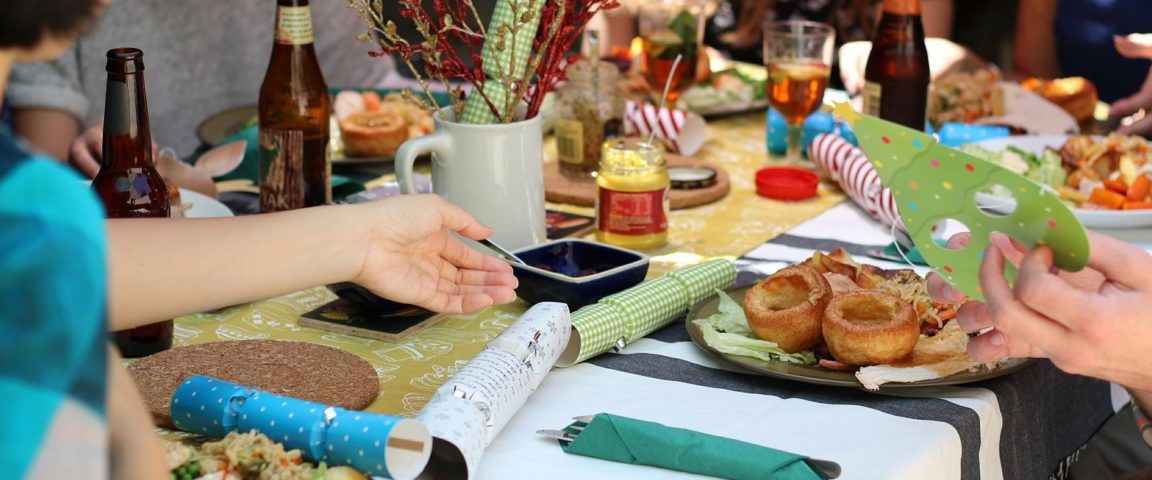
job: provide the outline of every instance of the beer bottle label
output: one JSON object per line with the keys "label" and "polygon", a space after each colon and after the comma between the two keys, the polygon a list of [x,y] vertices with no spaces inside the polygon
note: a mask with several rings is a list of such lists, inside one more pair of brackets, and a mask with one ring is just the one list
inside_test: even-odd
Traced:
{"label": "beer bottle label", "polygon": [[555,126],[557,144],[558,160],[563,163],[579,165],[584,162],[584,137],[583,126],[581,122],[576,120],[557,120]]}
{"label": "beer bottle label", "polygon": [[280,44],[295,45],[310,44],[314,42],[314,36],[310,6],[288,7],[277,7],[277,18],[275,36],[275,41]]}
{"label": "beer bottle label", "polygon": [[864,114],[879,117],[882,93],[882,86],[877,82],[866,81],[863,88],[863,106]]}
{"label": "beer bottle label", "polygon": [[665,207],[667,188],[644,192],[624,192],[599,187],[598,194],[598,229],[604,232],[627,235],[644,235],[667,231],[668,223]]}
{"label": "beer bottle label", "polygon": [[274,212],[301,208],[305,207],[305,190],[303,152],[304,154],[303,130],[273,130],[261,128],[259,132],[260,172],[260,199],[262,212]]}

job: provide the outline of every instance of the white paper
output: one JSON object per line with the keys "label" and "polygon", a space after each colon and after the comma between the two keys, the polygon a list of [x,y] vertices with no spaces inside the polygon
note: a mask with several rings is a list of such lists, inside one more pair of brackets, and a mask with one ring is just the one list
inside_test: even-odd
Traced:
{"label": "white paper", "polygon": [[[473,478],[484,449],[515,414],[542,381],[566,347],[571,331],[570,313],[566,304],[547,302],[535,305],[489,344],[486,348],[441,387],[417,417],[440,443],[434,449],[430,468],[442,467],[434,474],[436,478]],[[459,468],[442,468],[445,463],[461,462],[466,472],[461,472]]]}

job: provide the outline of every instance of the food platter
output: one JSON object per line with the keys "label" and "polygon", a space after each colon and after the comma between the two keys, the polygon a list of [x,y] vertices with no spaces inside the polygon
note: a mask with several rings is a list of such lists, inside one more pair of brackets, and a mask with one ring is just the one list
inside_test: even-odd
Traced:
{"label": "food platter", "polygon": [[[693,320],[706,318],[717,312],[718,299],[713,296],[693,306],[686,317],[685,325],[692,341],[700,348],[718,357],[727,363],[770,377],[792,380],[808,383],[841,387],[863,388],[853,373],[830,370],[816,365],[806,365],[776,361],[765,361],[754,358],[721,353],[705,343],[702,332]],[[880,390],[965,384],[987,380],[1010,374],[1031,365],[1036,360],[1029,358],[1013,358],[1001,361],[996,368],[973,372],[964,372],[938,379],[907,383],[888,383],[881,385]],[[751,285],[729,289],[727,293],[740,304],[745,296]]]}
{"label": "food platter", "polygon": [[[1133,210],[1127,211],[1105,210],[1091,210],[1079,208],[1072,208],[1073,212],[1086,228],[1101,229],[1127,229],[1152,227],[1152,210]],[[1071,137],[1064,135],[1037,135],[1035,136],[1015,136],[976,142],[972,144],[993,151],[1000,151],[1012,146],[1038,155],[1048,148],[1058,149]],[[977,201],[983,204],[996,202],[1003,203],[1007,201],[988,195],[977,195]]]}

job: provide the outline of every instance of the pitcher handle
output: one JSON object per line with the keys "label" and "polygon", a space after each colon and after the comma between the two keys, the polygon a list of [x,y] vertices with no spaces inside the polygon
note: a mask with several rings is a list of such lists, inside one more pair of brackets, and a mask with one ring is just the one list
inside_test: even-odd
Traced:
{"label": "pitcher handle", "polygon": [[450,136],[441,130],[433,133],[405,141],[398,149],[395,160],[395,169],[399,185],[403,194],[411,194],[415,192],[412,176],[415,160],[421,155],[427,153],[437,154],[442,157],[448,154],[451,148]]}

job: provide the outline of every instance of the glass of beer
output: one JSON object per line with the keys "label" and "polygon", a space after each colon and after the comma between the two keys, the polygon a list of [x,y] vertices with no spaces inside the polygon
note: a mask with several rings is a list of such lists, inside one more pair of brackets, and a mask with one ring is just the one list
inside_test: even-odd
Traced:
{"label": "glass of beer", "polygon": [[767,93],[770,103],[787,121],[789,130],[788,137],[787,160],[791,163],[799,163],[801,159],[802,125],[806,117],[818,109],[822,102],[832,64],[835,34],[833,28],[826,24],[807,21],[790,20],[767,23],[764,28],[764,57],[768,73]]}
{"label": "glass of beer", "polygon": [[[703,3],[698,1],[659,0],[641,5],[637,13],[638,27],[642,47],[641,71],[655,103],[659,101],[666,83],[671,79],[668,97],[669,107],[673,106],[680,95],[694,83],[702,38]],[[677,56],[681,57],[680,63],[672,70]]]}

